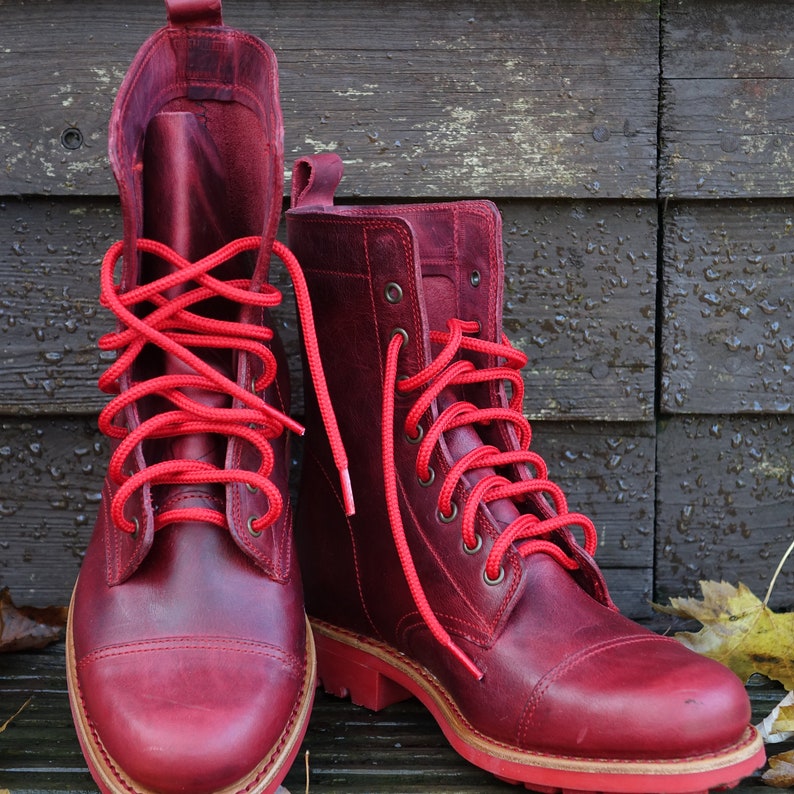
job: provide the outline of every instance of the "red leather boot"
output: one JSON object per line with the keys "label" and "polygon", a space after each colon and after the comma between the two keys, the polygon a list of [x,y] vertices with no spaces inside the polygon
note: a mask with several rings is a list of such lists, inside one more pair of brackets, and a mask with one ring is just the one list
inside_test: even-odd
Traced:
{"label": "red leather boot", "polygon": [[[274,240],[281,209],[283,186],[282,128],[275,57],[261,40],[222,25],[219,2],[173,2],[167,2],[170,23],[144,43],[119,90],[110,124],[110,156],[120,194],[125,239],[109,249],[101,269],[102,303],[118,317],[118,328],[99,343],[118,354],[99,386],[115,396],[99,418],[113,450],[97,523],[72,598],[67,645],[68,687],[77,732],[92,775],[103,792],[259,794],[276,791],[297,751],[308,722],[315,686],[315,655],[303,608],[302,588],[293,545],[288,497],[288,430],[303,431],[288,415],[288,376],[283,354],[267,314],[281,296],[267,281],[271,252],[281,255],[293,276],[300,306],[306,308],[306,288],[293,257]],[[311,316],[303,317],[311,347]],[[120,283],[113,278],[120,258]]]}
{"label": "red leather boot", "polygon": [[530,426],[521,414],[525,356],[509,344],[500,327],[503,275],[500,217],[492,204],[482,201],[405,206],[332,206],[342,164],[333,154],[297,162],[288,225],[290,244],[307,276],[330,393],[348,453],[357,513],[347,517],[312,391],[307,389],[307,442],[295,529],[308,609],[316,636],[319,676],[326,690],[375,710],[414,695],[430,710],[459,754],[499,777],[540,791],[691,792],[732,785],[763,763],[763,748],[749,721],[749,702],[740,680],[729,670],[625,619],[614,608],[592,556],[597,544],[590,519],[569,511],[563,493],[547,477],[546,465],[530,448]]}

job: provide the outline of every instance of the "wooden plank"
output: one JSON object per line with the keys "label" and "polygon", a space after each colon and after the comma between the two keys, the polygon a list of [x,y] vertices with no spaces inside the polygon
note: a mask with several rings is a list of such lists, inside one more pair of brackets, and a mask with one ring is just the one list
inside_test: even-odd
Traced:
{"label": "wooden plank", "polygon": [[[4,364],[0,379],[0,413],[23,415],[40,414],[80,414],[98,412],[108,399],[97,389],[97,379],[114,357],[98,350],[98,337],[116,327],[112,314],[99,306],[99,265],[107,247],[123,234],[116,200],[65,198],[54,200],[32,198],[27,200],[10,199],[0,206],[0,220],[11,244],[0,251],[0,357]],[[286,294],[283,304],[274,311],[275,321],[283,337],[290,360],[294,391],[298,391],[300,375],[298,336],[291,285],[283,267],[274,274],[273,283]]]}
{"label": "wooden plank", "polygon": [[660,194],[674,198],[785,197],[794,191],[794,170],[792,166],[794,86],[794,58],[788,34],[794,24],[794,5],[767,0],[750,3],[737,0],[724,0],[695,4],[663,2],[661,119]]}
{"label": "wooden plank", "polygon": [[505,328],[510,338],[530,356],[524,373],[527,384],[525,411],[533,418],[579,418],[633,421],[647,419],[653,415],[655,381],[656,275],[657,213],[655,205],[637,202],[565,202],[503,203],[506,268],[505,303]]}
{"label": "wooden plank", "polygon": [[[640,202],[513,202],[503,204],[507,269],[505,324],[509,337],[529,355],[525,409],[533,417],[623,420],[643,420],[653,415],[655,328],[656,206]],[[117,204],[113,199],[33,198],[7,200],[0,210],[0,222],[10,244],[0,251],[0,352],[4,365],[0,378],[0,411],[9,414],[60,414],[97,412],[106,401],[95,382],[110,360],[96,348],[99,336],[113,328],[113,317],[98,305],[99,264],[107,246],[122,234]],[[275,266],[272,282],[285,294],[283,303],[273,313],[284,342],[291,370],[295,413],[302,411],[298,334],[291,283],[283,268]]]}
{"label": "wooden plank", "polygon": [[655,423],[567,423],[534,421],[532,425],[533,435],[531,448],[541,454],[549,468],[549,478],[561,486],[566,494],[570,511],[584,513],[594,519],[599,535],[599,546],[596,557],[603,567],[639,569],[652,566],[653,554],[655,443]]}
{"label": "wooden plank", "polygon": [[672,0],[662,0],[663,69],[665,76],[672,79],[721,78],[794,78],[794,61],[791,57],[790,31],[794,24],[794,6],[774,0],[709,0],[690,5]]}
{"label": "wooden plank", "polygon": [[3,519],[0,534],[0,584],[9,586],[17,603],[32,603],[38,605],[67,604],[92,530],[99,503],[102,481],[107,464],[108,446],[90,417],[72,420],[54,419],[27,421],[4,420],[0,426],[0,515]]}
{"label": "wooden plank", "polygon": [[0,205],[4,239],[9,242],[0,253],[0,277],[3,287],[0,297],[0,355],[4,364],[0,380],[0,411],[5,413],[68,412],[84,413],[98,410],[107,400],[96,388],[96,380],[112,359],[98,350],[97,339],[115,326],[111,315],[99,306],[99,264],[107,246],[121,236],[121,224],[116,202],[68,200],[57,202],[38,200],[27,202],[12,199]]}
{"label": "wooden plank", "polygon": [[[239,1],[226,8],[226,22],[265,38],[279,56],[288,158],[319,150],[337,150],[348,164],[347,191],[364,196],[446,196],[451,195],[621,197],[651,198],[655,195],[658,67],[658,3],[654,0],[557,0],[529,7],[506,0],[490,0],[472,5],[453,0],[384,4],[367,0],[334,0],[319,7],[309,0],[268,6],[266,15],[255,0]],[[114,190],[106,156],[106,126],[115,92],[139,44],[165,21],[162,1],[148,0],[123,6],[104,0],[85,6],[5,0],[2,11],[6,46],[0,52],[0,149],[3,153],[0,194],[112,194]]]}
{"label": "wooden plank", "polygon": [[[794,526],[794,420],[790,417],[752,417],[716,416],[708,417],[675,417],[660,424],[658,439],[658,482],[656,540],[656,600],[666,601],[669,596],[699,595],[699,579],[724,579],[734,584],[741,581],[763,599],[777,564],[790,543]],[[778,608],[794,604],[794,572],[789,564],[778,579],[769,605]]]}
{"label": "wooden plank", "polygon": [[[7,419],[0,426],[0,514],[3,523],[0,538],[0,585],[10,586],[16,601],[40,605],[67,603],[94,525],[109,447],[90,417],[70,419],[58,418]],[[617,601],[627,614],[637,617],[648,616],[653,556],[654,426],[643,424],[576,424],[534,423],[535,447],[548,461],[553,479],[567,492],[571,508],[591,515],[601,535],[597,556]],[[293,442],[293,457],[300,459],[300,444]]]}
{"label": "wooden plank", "polygon": [[653,423],[532,422],[533,434],[532,448],[543,456],[549,468],[549,478],[563,488],[571,511],[584,513],[594,521],[599,537],[596,559],[603,570],[613,598],[624,613],[635,618],[650,617],[653,585],[655,498],[655,427]]}
{"label": "wooden plank", "polygon": [[762,202],[688,202],[669,206],[664,218],[664,252],[661,381],[660,398],[663,411],[671,413],[793,413],[791,371],[794,364],[794,286],[790,275],[794,254],[794,204],[790,201]]}
{"label": "wooden plank", "polygon": [[[343,791],[350,794],[443,794],[453,791],[462,794],[502,794],[513,789],[461,759],[447,743],[431,716],[416,700],[404,701],[375,714],[319,691],[303,746],[283,785],[292,794],[306,791],[305,753],[309,751],[309,790],[314,793]],[[88,773],[71,723],[65,681],[63,644],[39,652],[5,655],[0,673],[0,720],[5,720],[32,695],[33,701],[0,736],[0,782],[15,794],[93,794],[97,790]],[[754,722],[764,718],[783,695],[782,688],[753,681],[749,686]],[[758,794],[770,790],[763,785],[758,771],[733,790],[737,794]],[[792,749],[794,741],[775,746],[774,753]]]}

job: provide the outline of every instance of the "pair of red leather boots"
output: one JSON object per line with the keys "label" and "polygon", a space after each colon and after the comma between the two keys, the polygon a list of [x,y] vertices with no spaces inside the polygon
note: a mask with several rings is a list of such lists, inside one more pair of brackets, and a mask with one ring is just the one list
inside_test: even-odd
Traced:
{"label": "pair of red leather boots", "polygon": [[[114,445],[100,513],[72,601],[67,653],[69,691],[77,730],[91,772],[103,793],[275,792],[299,749],[309,719],[316,682],[373,710],[414,695],[428,707],[460,755],[499,777],[541,791],[692,792],[728,786],[756,768],[764,758],[741,682],[727,670],[629,622],[615,610],[593,556],[596,535],[590,519],[570,511],[530,443],[530,427],[521,414],[525,356],[508,343],[501,328],[502,264],[500,218],[492,203],[477,201],[410,206],[333,206],[342,164],[334,154],[299,160],[293,176],[288,249],[275,241],[283,190],[282,126],[274,54],[260,40],[222,25],[219,2],[166,0],[170,22],[142,47],[120,89],[110,124],[110,154],[121,197],[125,238],[110,249],[102,265],[102,303],[116,314],[119,326],[100,343],[118,356],[99,384],[114,396],[99,421]],[[269,312],[281,296],[267,281],[271,252],[281,256],[294,280],[305,348],[306,440],[295,532],[288,494],[288,434],[303,430],[289,415],[288,371]]]}

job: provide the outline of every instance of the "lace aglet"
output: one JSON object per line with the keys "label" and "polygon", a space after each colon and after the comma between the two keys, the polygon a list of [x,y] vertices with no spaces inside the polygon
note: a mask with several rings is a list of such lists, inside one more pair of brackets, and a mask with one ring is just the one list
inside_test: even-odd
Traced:
{"label": "lace aglet", "polygon": [[352,485],[348,468],[346,466],[339,469],[339,474],[342,490],[343,500],[345,512],[348,517],[355,514],[355,506],[353,494]]}
{"label": "lace aglet", "polygon": [[305,427],[290,417],[286,417],[284,422],[284,426],[297,435],[301,438],[305,433]]}
{"label": "lace aglet", "polygon": [[449,649],[457,659],[474,678],[479,681],[484,677],[484,674],[466,654],[450,639],[448,646]]}

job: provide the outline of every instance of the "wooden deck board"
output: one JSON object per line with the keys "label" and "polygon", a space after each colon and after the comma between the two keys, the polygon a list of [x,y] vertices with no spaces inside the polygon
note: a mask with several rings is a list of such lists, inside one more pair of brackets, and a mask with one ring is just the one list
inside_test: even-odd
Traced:
{"label": "wooden deck board", "polygon": [[[503,783],[464,761],[449,747],[429,713],[415,700],[405,701],[376,714],[319,692],[301,753],[283,784],[293,794],[305,792],[305,751],[309,751],[310,793],[379,794],[506,794],[520,790]],[[87,771],[72,724],[65,681],[63,643],[40,652],[0,655],[0,724],[32,697],[32,701],[0,736],[0,787],[18,794],[96,794],[96,788]],[[773,685],[749,686],[755,721],[764,717],[783,694]],[[757,773],[733,790],[738,794],[759,794],[768,790]],[[794,743],[774,746],[774,753],[792,748]]]}

